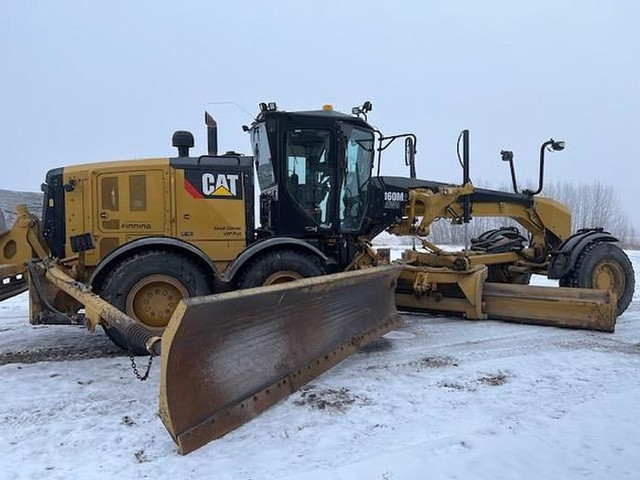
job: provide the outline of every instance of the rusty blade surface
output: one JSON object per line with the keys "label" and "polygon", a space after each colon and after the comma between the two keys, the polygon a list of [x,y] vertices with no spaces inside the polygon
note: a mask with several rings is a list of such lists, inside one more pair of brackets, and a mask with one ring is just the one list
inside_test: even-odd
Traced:
{"label": "rusty blade surface", "polygon": [[399,267],[385,266],[358,271],[305,279],[290,283],[189,299],[180,304],[163,335],[160,407],[160,415],[167,429],[178,445],[178,452],[185,454],[243,424],[366,344],[399,326],[400,322],[395,306],[394,291],[399,271]]}

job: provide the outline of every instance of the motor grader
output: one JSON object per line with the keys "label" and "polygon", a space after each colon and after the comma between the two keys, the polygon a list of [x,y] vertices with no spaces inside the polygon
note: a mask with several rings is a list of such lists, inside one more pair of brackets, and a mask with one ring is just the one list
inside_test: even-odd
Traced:
{"label": "motor grader", "polygon": [[[85,324],[91,331],[100,325],[115,343],[133,354],[162,353],[161,418],[184,454],[238,426],[372,340],[399,326],[398,310],[462,315],[468,319],[493,318],[519,322],[613,331],[616,319],[630,303],[635,283],[632,266],[612,235],[596,227],[572,234],[570,210],[553,200],[539,196],[546,150],[561,150],[565,144],[549,139],[540,149],[540,184],[538,190],[517,191],[512,152],[501,152],[511,166],[514,193],[475,188],[469,178],[469,131],[461,133],[463,181],[459,186],[415,178],[416,137],[412,134],[386,136],[366,121],[372,105],[367,102],[347,115],[326,106],[316,111],[285,112],[272,103],[262,105],[253,125],[242,127],[251,136],[252,157],[233,152],[218,153],[217,122],[207,113],[207,154],[192,156],[193,134],[183,131],[174,132],[172,144],[179,151],[175,157],[88,164],[49,170],[42,186],[44,201],[41,221],[23,207],[17,207],[18,218],[11,230],[0,220],[0,301],[29,288],[31,324]],[[474,215],[511,218],[528,233],[528,239],[511,226],[486,232],[461,251],[447,252],[427,241],[430,224],[441,217],[466,225]],[[405,251],[400,261],[389,264],[387,256],[373,248],[370,241],[382,232],[417,237],[422,248]],[[379,176],[383,150],[403,138],[409,177]],[[559,280],[561,287],[534,287],[526,284],[533,273]],[[255,177],[259,188],[259,226],[254,222]]]}

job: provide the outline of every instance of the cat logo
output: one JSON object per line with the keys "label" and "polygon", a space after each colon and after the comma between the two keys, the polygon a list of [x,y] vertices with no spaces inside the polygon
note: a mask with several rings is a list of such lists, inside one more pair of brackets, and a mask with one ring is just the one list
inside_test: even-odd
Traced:
{"label": "cat logo", "polygon": [[204,172],[202,170],[198,171],[193,170],[185,171],[185,180],[184,185],[187,192],[194,198],[200,199],[204,198],[235,199],[243,199],[242,179],[240,173],[234,173],[218,172],[209,170]]}
{"label": "cat logo", "polygon": [[239,175],[235,174],[220,174],[204,173],[202,176],[202,191],[205,196],[220,196],[233,197],[237,196],[237,184]]}

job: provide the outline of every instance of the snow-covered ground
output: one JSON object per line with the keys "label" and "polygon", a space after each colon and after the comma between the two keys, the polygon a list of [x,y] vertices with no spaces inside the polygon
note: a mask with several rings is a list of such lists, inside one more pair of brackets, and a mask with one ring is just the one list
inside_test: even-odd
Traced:
{"label": "snow-covered ground", "polygon": [[[156,412],[160,365],[155,365],[150,380],[141,383],[133,378],[128,358],[117,351],[101,331],[91,335],[79,327],[34,327],[27,324],[28,303],[25,294],[0,304],[0,478],[124,478],[307,479],[399,479],[640,478],[640,302],[638,292],[613,334],[511,324],[491,321],[475,322],[453,318],[405,315],[405,329],[390,334],[370,348],[356,354],[249,423],[187,456],[178,455]],[[640,252],[630,252],[636,272],[640,272]]]}

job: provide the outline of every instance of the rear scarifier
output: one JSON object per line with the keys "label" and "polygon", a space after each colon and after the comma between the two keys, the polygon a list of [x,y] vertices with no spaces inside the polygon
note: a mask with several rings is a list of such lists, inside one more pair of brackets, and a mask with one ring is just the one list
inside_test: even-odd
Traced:
{"label": "rear scarifier", "polygon": [[[133,255],[119,262],[110,272],[99,289],[101,297],[151,330],[161,335],[180,299],[210,294],[213,290],[210,276],[202,266],[188,257],[179,253],[161,250],[148,250]],[[118,330],[105,327],[105,331],[112,341],[122,348],[139,355],[148,354],[145,350],[130,347],[126,338]]]}
{"label": "rear scarifier", "polygon": [[589,244],[580,254],[573,270],[559,282],[560,286],[567,287],[590,288],[613,291],[617,296],[617,316],[621,315],[627,308],[632,300],[635,286],[635,277],[631,262],[622,249],[615,244],[607,242]]}
{"label": "rear scarifier", "polygon": [[249,288],[288,282],[302,278],[318,276],[326,274],[325,268],[317,257],[297,250],[289,249],[283,249],[281,250],[273,250],[262,254],[252,261],[248,265],[239,276],[236,284],[238,288]]}

